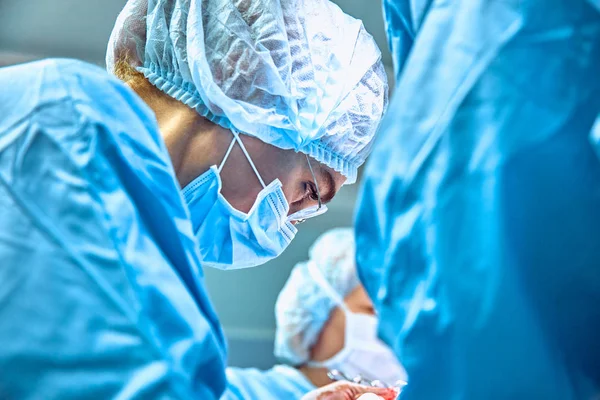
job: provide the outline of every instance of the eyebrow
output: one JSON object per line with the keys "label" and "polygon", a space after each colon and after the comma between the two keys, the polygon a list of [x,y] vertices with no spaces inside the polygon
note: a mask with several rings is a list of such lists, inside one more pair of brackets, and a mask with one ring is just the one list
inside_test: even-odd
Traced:
{"label": "eyebrow", "polygon": [[321,169],[321,176],[323,176],[324,184],[322,188],[320,184],[320,189],[325,189],[321,193],[321,199],[323,203],[327,203],[331,201],[335,194],[334,192],[335,188],[335,183],[333,178],[330,172],[323,168],[319,168]]}

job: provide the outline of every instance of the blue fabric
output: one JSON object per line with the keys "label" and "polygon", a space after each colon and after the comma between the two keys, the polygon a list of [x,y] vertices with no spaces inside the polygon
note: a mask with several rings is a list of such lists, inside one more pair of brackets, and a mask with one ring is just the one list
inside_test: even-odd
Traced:
{"label": "blue fabric", "polygon": [[229,384],[228,390],[225,393],[221,400],[240,399],[281,400],[299,400],[310,391],[316,388],[301,372],[294,368],[284,365],[278,365],[267,371],[262,371],[254,369],[227,368],[227,377]]}
{"label": "blue fabric", "polygon": [[[390,41],[399,76],[397,88],[368,166],[356,218],[356,240],[359,275],[380,314],[380,336],[393,347],[408,371],[409,383],[401,399],[589,399],[600,393],[600,349],[597,336],[600,328],[600,138],[591,128],[600,111],[600,16],[592,1],[528,0],[418,1],[386,1]],[[402,43],[404,36],[415,38]]]}
{"label": "blue fabric", "polygon": [[378,47],[361,22],[347,15],[336,5],[328,0],[254,0],[250,2],[227,0],[128,0],[117,20],[108,45],[107,65],[110,72],[119,60],[124,60],[140,70],[154,86],[197,111],[201,115],[227,129],[236,129],[280,148],[301,151],[344,175],[350,184],[355,182],[358,168],[366,159],[387,103],[387,79]]}
{"label": "blue fabric", "polygon": [[260,265],[279,256],[292,241],[297,231],[291,222],[287,221],[289,206],[284,195],[281,182],[277,179],[260,191],[254,204],[248,213],[239,212],[220,194],[222,185],[218,168],[213,165],[210,169],[187,185],[183,190],[183,196],[190,211],[193,230],[197,238],[200,251],[200,258],[203,266],[227,270],[246,268]]}
{"label": "blue fabric", "polygon": [[394,58],[394,79],[397,84],[400,77],[400,73],[404,64],[413,45],[417,28],[412,17],[414,12],[410,8],[416,2],[407,1],[383,0],[383,5],[384,21],[389,48]]}
{"label": "blue fabric", "polygon": [[0,69],[0,254],[0,354],[0,397],[10,399],[90,399],[95,398],[218,399],[225,387],[225,347],[222,332],[207,295],[190,221],[165,147],[151,111],[131,90],[98,68],[77,61],[51,60]]}

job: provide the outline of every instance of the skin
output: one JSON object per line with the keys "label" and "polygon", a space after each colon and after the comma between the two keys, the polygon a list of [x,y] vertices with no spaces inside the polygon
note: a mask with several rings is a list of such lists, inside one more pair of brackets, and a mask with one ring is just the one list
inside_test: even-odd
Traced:
{"label": "skin", "polygon": [[[345,313],[337,306],[330,314],[328,321],[325,324],[315,344],[311,350],[311,360],[316,361],[325,361],[341,351],[344,345],[345,331]],[[352,312],[371,315],[375,315],[373,305],[363,286],[359,285],[345,297],[344,302]],[[327,369],[324,368],[312,367],[306,365],[298,368],[315,386],[320,387],[331,383],[332,382],[327,375]]]}
{"label": "skin", "polygon": [[[130,83],[130,85],[150,107],[155,113],[161,133],[167,146],[179,183],[182,188],[206,171],[213,165],[220,165],[229,146],[234,137],[231,131],[225,129],[203,118],[194,110],[156,89],[146,81]],[[277,179],[281,181],[284,194],[290,206],[289,214],[318,204],[315,184],[305,155],[291,150],[283,150],[248,135],[241,135],[242,140],[253,162],[266,185]],[[247,212],[252,208],[258,194],[263,188],[239,145],[236,144],[226,161],[220,174],[223,184],[221,193],[233,207],[243,212]],[[323,203],[330,202],[345,181],[345,176],[311,158],[310,162],[315,174]]]}
{"label": "skin", "polygon": [[354,400],[359,399],[364,395],[370,393],[376,396],[374,397],[370,396],[369,399],[381,399],[385,400],[386,397],[393,399],[396,397],[395,393],[390,393],[390,389],[374,388],[355,385],[347,382],[337,382],[314,391],[306,395],[302,400]]}
{"label": "skin", "polygon": [[[213,165],[220,165],[233,137],[231,132],[210,122],[182,103],[173,99],[159,91],[146,81],[137,79],[128,83],[155,113],[160,131],[166,144],[179,183],[182,188],[206,171]],[[278,178],[282,183],[284,194],[290,206],[290,214],[302,209],[318,204],[314,191],[314,181],[305,156],[290,150],[282,150],[249,136],[243,136],[242,141],[266,185]],[[262,186],[247,160],[240,147],[236,145],[229,156],[220,174],[223,184],[222,193],[232,206],[240,211],[247,212],[251,209]],[[385,393],[382,389],[365,387],[343,382],[337,382],[307,394],[304,400],[345,400],[356,399],[366,393]],[[339,173],[311,158],[311,164],[316,177],[323,203],[330,202],[345,181],[345,177]]]}

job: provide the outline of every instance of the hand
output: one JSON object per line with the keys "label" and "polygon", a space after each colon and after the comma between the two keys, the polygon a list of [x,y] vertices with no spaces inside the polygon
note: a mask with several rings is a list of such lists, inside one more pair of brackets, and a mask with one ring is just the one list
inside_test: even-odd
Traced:
{"label": "hand", "polygon": [[[344,381],[340,381],[325,386],[310,392],[304,396],[301,400],[358,400],[363,394],[372,393],[384,399],[391,398],[395,400],[397,393],[394,389],[379,388],[363,386]],[[389,397],[391,392],[394,393],[393,397]]]}

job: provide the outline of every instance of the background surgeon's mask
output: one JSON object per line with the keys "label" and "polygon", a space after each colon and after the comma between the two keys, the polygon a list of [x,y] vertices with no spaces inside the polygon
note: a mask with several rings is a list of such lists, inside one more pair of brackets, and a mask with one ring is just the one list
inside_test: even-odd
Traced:
{"label": "background surgeon's mask", "polygon": [[[266,186],[250,157],[237,132],[233,132],[234,137],[219,167],[214,166],[183,188],[183,195],[190,211],[193,230],[198,240],[202,265],[223,269],[237,269],[258,266],[280,255],[291,242],[297,231],[287,218],[289,206],[283,192],[281,182],[277,179]],[[234,208],[221,193],[222,182],[220,172],[233,147],[237,141],[263,187],[250,211],[246,214]]]}
{"label": "background surgeon's mask", "polygon": [[331,287],[312,260],[308,265],[308,270],[315,281],[334,302],[341,308],[345,315],[345,330],[344,347],[336,354],[327,360],[318,362],[310,360],[309,365],[316,367],[323,367],[329,370],[338,370],[351,379],[358,376],[371,381],[378,380],[389,386],[394,386],[400,381],[404,384],[407,380],[407,375],[404,369],[390,348],[377,337],[378,320],[376,316],[351,312],[342,298]]}

